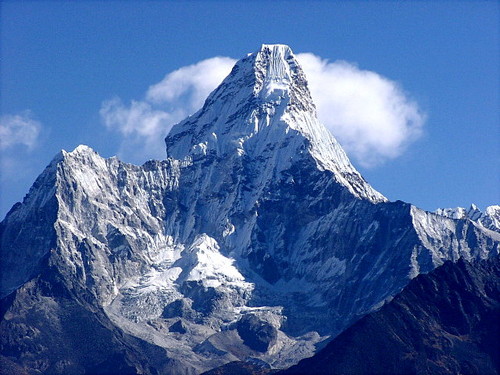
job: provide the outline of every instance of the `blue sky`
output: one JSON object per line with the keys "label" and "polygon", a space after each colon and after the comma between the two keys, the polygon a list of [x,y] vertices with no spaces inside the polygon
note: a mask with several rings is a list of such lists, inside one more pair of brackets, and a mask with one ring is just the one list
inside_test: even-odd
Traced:
{"label": "blue sky", "polygon": [[[149,156],[141,153],[141,137],[130,140],[116,123],[106,121],[102,107],[113,99],[126,111],[135,103],[149,105],[147,94],[150,86],[161,83],[166,75],[179,69],[219,56],[238,59],[258,49],[262,43],[282,43],[290,45],[295,53],[312,53],[318,60],[338,67],[338,60],[346,61],[358,78],[368,71],[399,92],[408,106],[415,105],[421,116],[418,133],[392,155],[379,158],[376,163],[363,162],[365,157],[348,150],[354,163],[369,182],[391,200],[401,199],[428,210],[444,207],[467,206],[475,202],[480,208],[499,203],[500,121],[499,97],[500,75],[499,4],[495,2],[338,2],[316,1],[239,2],[235,1],[107,2],[15,2],[3,1],[1,5],[0,40],[0,90],[1,134],[0,216],[4,216],[14,203],[21,200],[37,176],[60,149],[71,150],[80,144],[87,144],[106,157],[118,154],[127,161],[141,163]],[[161,105],[187,106],[180,94],[178,101],[154,104],[154,114],[172,110]],[[158,147],[162,148],[163,134],[158,134]],[[368,153],[382,151],[368,148]],[[156,142],[149,134],[148,142]]]}

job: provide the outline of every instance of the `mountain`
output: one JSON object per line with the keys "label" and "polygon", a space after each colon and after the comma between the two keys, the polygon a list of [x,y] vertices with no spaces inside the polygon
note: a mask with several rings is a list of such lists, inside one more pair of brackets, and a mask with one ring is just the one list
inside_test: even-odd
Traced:
{"label": "mountain", "polygon": [[500,231],[468,217],[454,218],[421,210],[403,201],[391,202],[373,188],[357,172],[334,137],[318,121],[305,76],[289,46],[267,45],[237,62],[232,71],[196,113],[174,126],[165,140],[167,160],[150,161],[141,166],[126,164],[116,158],[104,159],[86,145],[59,153],[35,182],[23,202],[15,205],[0,225],[0,295],[3,299],[0,327],[0,353],[7,360],[33,372],[53,373],[110,372],[156,374],[197,374],[230,362],[254,359],[275,368],[286,368],[315,353],[321,345],[398,293],[418,274],[427,273],[448,260],[477,260],[499,255]]}
{"label": "mountain", "polygon": [[436,210],[436,213],[445,217],[456,219],[469,219],[473,221],[486,228],[496,231],[500,231],[500,206],[498,205],[490,206],[486,208],[485,212],[482,212],[476,205],[472,204],[468,210],[462,207],[441,209]]}
{"label": "mountain", "polygon": [[449,262],[428,274],[420,275],[389,303],[376,312],[367,315],[346,330],[313,357],[305,359],[295,366],[279,374],[412,374],[500,374],[500,257],[495,257],[488,260],[470,263],[461,259],[455,263]]}

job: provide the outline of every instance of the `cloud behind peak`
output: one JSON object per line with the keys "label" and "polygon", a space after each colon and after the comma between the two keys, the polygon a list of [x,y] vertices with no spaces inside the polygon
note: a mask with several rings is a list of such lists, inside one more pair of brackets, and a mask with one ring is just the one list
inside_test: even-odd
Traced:
{"label": "cloud behind peak", "polygon": [[33,149],[37,144],[41,129],[41,123],[33,118],[31,111],[27,110],[17,114],[5,114],[0,116],[0,150],[5,150],[20,145],[24,146],[29,150]]}
{"label": "cloud behind peak", "polygon": [[408,145],[421,135],[425,117],[417,103],[410,98],[397,83],[374,72],[360,69],[354,64],[343,61],[330,62],[309,52],[296,55],[307,77],[312,97],[316,104],[320,121],[332,132],[346,150],[348,154],[365,167],[370,167],[400,156]]}
{"label": "cloud behind peak", "polygon": [[[312,96],[316,104],[319,118],[341,143],[349,155],[365,167],[371,167],[400,156],[405,150],[407,146],[421,135],[425,117],[418,105],[397,83],[374,72],[360,69],[354,64],[343,61],[330,62],[309,52],[296,55],[306,74]],[[222,81],[229,73],[236,60],[228,57],[213,57],[168,73],[161,81],[150,86],[142,100],[133,100],[126,106],[119,98],[103,101],[100,113],[103,122],[108,129],[118,132],[123,139],[119,155],[136,163],[149,158],[161,158],[165,157],[163,139],[174,124],[201,108],[205,99]]]}

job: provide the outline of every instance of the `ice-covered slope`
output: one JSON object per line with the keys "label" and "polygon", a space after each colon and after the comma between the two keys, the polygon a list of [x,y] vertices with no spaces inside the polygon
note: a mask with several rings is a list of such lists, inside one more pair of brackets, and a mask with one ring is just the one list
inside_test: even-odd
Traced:
{"label": "ice-covered slope", "polygon": [[[446,260],[486,258],[498,254],[499,233],[466,218],[454,219],[421,210],[404,202],[389,202],[359,175],[331,134],[318,122],[303,73],[288,46],[264,45],[260,50],[243,58],[197,113],[175,126],[166,139],[168,159],[135,166],[102,157],[86,146],[58,155],[36,182],[23,202],[14,207],[0,226],[1,295],[6,297],[6,312],[1,324],[1,354],[30,369],[64,373],[83,366],[84,358],[74,358],[65,350],[75,339],[62,334],[69,326],[49,323],[69,314],[65,306],[78,306],[80,315],[91,313],[84,321],[103,341],[116,343],[117,355],[100,360],[147,373],[198,373],[231,361],[257,357],[275,367],[287,367],[314,353],[316,343],[340,331],[396,294],[417,274],[431,270]],[[49,331],[60,340],[49,349],[42,335],[18,336],[24,330]],[[24,312],[25,300],[35,298],[37,302]],[[48,360],[44,353],[50,350],[55,353]]]}

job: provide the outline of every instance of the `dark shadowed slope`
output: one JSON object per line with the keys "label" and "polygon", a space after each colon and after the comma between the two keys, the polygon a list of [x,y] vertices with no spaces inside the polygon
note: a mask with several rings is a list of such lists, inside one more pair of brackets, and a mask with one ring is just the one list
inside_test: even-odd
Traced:
{"label": "dark shadowed slope", "polygon": [[500,259],[496,257],[489,260],[472,263],[460,260],[456,263],[448,262],[429,274],[418,276],[392,301],[377,312],[368,315],[346,330],[315,356],[306,360],[279,374],[325,374],[410,373],[427,374],[446,373],[479,374],[500,373],[499,325],[500,321]]}

